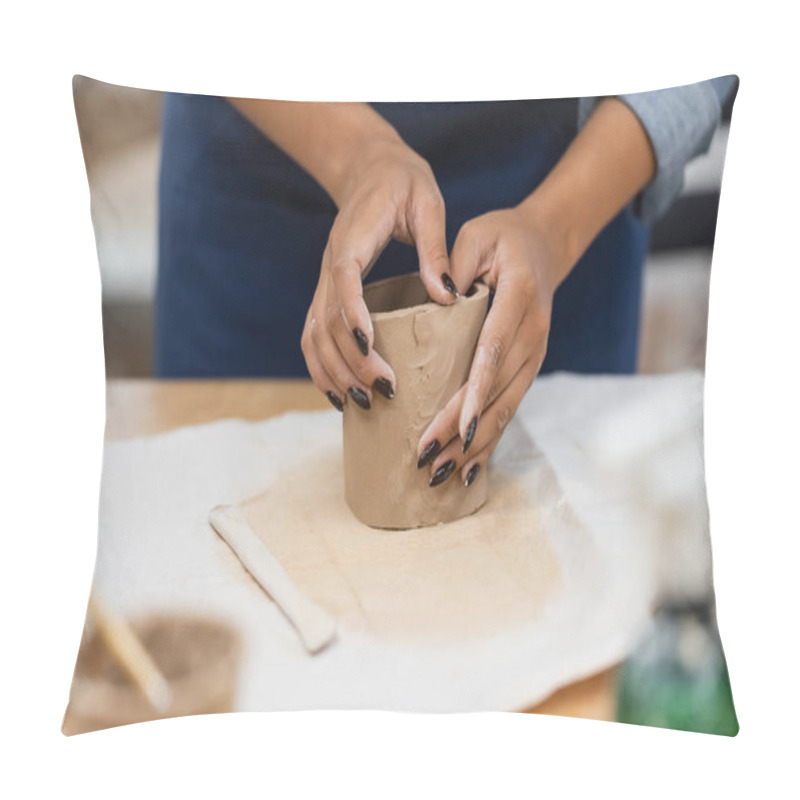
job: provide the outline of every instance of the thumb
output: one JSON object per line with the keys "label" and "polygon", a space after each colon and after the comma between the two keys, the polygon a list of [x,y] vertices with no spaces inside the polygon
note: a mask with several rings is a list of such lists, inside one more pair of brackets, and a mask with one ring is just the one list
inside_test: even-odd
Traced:
{"label": "thumb", "polygon": [[440,197],[436,203],[429,203],[422,207],[412,220],[411,231],[417,250],[421,280],[432,300],[445,305],[452,304],[458,295],[455,284],[450,273],[450,265],[448,257],[445,230],[445,207]]}
{"label": "thumb", "polygon": [[460,230],[457,236],[451,253],[450,264],[452,277],[459,292],[463,294],[467,292],[475,281],[479,278],[484,270],[485,248],[474,226],[468,221]]}

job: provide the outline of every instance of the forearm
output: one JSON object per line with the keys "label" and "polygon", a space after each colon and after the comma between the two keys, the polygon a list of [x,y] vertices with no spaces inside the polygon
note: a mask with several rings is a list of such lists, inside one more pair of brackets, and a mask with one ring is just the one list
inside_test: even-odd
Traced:
{"label": "forearm", "polygon": [[560,283],[601,230],[645,187],[656,172],[656,159],[648,136],[635,114],[622,102],[614,98],[607,98],[600,102],[590,118],[558,163],[542,183],[519,207],[524,214],[533,214],[544,221],[553,235],[558,254],[556,279]]}
{"label": "forearm", "polygon": [[401,144],[400,138],[392,126],[368,105],[361,103],[317,103],[228,98],[233,106],[313,177],[339,205],[349,177],[381,146]]}

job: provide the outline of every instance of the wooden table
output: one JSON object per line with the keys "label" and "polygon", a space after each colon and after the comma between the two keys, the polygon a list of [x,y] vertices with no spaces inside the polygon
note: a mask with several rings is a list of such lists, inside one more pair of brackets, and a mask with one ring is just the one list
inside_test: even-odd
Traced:
{"label": "wooden table", "polygon": [[[225,418],[235,418],[257,421],[295,410],[323,410],[331,408],[328,401],[308,380],[267,380],[197,381],[114,380],[107,382],[106,440],[115,440],[158,433],[182,426],[206,423]],[[615,669],[609,669],[565,687],[528,711],[535,713],[613,721],[615,709]]]}

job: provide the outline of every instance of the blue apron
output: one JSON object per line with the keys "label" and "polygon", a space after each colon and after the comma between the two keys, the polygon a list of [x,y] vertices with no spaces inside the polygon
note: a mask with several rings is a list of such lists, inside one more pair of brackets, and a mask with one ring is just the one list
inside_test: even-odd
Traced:
{"label": "blue apron", "polygon": [[[303,325],[318,280],[321,258],[337,209],[318,184],[223,99],[211,96],[167,94],[163,109],[163,145],[159,192],[159,258],[155,328],[155,370],[158,377],[306,377],[307,372],[299,344]],[[449,249],[463,223],[485,212],[517,204],[546,177],[576,134],[577,103],[574,99],[506,102],[373,104],[409,145],[430,163],[445,201]],[[589,373],[630,373],[636,370],[642,269],[649,233],[627,207],[603,230],[555,294],[548,352],[541,372],[561,370]],[[394,241],[383,251],[368,279],[375,280],[415,269],[418,261],[412,247]]]}

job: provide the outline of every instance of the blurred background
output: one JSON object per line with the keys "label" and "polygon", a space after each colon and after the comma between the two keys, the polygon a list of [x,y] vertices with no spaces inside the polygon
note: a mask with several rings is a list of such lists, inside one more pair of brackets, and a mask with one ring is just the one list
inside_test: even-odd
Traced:
{"label": "blurred background", "polygon": [[[77,76],[74,80],[75,107],[91,192],[91,208],[102,278],[102,313],[107,379],[138,379],[152,377],[153,303],[157,266],[157,187],[160,151],[161,93],[116,86]],[[663,543],[662,568],[679,578],[666,593],[639,648],[616,673],[616,716],[619,721],[734,736],[738,730],[726,665],[716,626],[702,460],[700,455],[698,475],[674,476],[686,490],[675,507],[659,509]],[[688,165],[682,194],[654,228],[645,273],[639,372],[649,374],[704,369],[711,260],[723,167],[733,101],[731,97],[708,153]],[[647,458],[650,465],[669,455],[670,443],[666,439]],[[702,408],[697,408],[697,424],[702,431]]]}

